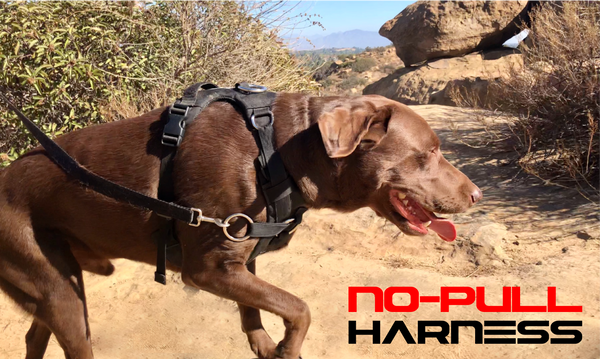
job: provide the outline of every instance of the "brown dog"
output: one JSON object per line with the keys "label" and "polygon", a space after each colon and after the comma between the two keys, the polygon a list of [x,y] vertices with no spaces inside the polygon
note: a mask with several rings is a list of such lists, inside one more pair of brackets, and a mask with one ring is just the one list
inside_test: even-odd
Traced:
{"label": "brown dog", "polygon": [[[410,235],[427,234],[427,226],[449,241],[455,236],[453,223],[435,216],[432,212],[453,213],[464,211],[482,197],[481,191],[463,174],[445,160],[439,150],[439,140],[425,121],[406,106],[379,96],[317,98],[298,94],[279,94],[273,107],[277,145],[287,169],[296,182],[309,208],[331,208],[345,212],[368,206]],[[36,148],[0,172],[0,287],[35,318],[26,338],[28,359],[43,357],[50,336],[53,332],[69,359],[93,358],[81,270],[109,276],[114,269],[109,259],[122,258],[154,264],[156,259],[156,246],[151,237],[159,222],[155,214],[116,201],[85,188],[65,175],[46,155],[44,150]],[[197,228],[178,222],[177,233],[184,251],[182,268],[171,266],[171,270],[180,271],[186,284],[235,301],[239,304],[243,330],[247,334],[252,350],[261,358],[298,358],[310,321],[309,308],[302,300],[254,276],[254,265],[244,265],[257,240],[251,239],[241,243],[229,241],[218,227],[206,223]],[[221,218],[242,211],[257,221],[265,221],[265,205],[257,185],[253,162],[258,154],[258,149],[241,116],[229,104],[215,103],[207,108],[187,131],[174,163],[175,194],[180,204],[202,209],[205,215]],[[61,136],[56,141],[86,168],[110,180],[150,196],[156,196],[159,171],[160,136],[164,125],[161,115],[166,108],[160,108],[136,118],[94,126]],[[283,318],[286,329],[284,338],[277,346],[262,327],[259,310],[269,311]]]}

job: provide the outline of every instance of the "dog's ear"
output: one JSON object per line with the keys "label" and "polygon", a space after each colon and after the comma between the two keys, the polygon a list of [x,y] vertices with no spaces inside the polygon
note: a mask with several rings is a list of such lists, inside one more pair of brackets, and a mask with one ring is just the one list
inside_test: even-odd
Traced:
{"label": "dog's ear", "polygon": [[318,124],[319,128],[327,154],[331,158],[341,158],[350,155],[361,143],[361,148],[369,149],[375,147],[387,133],[387,126],[393,110],[391,106],[382,106],[377,108],[369,102],[365,108],[364,106],[353,108],[337,107],[332,110],[321,115],[318,120]]}

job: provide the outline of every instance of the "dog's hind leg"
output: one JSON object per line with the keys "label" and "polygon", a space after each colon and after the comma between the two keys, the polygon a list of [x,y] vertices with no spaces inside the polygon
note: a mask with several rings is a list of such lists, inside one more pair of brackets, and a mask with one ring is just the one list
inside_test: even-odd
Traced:
{"label": "dog's hind leg", "polygon": [[34,231],[26,214],[21,215],[3,208],[0,220],[0,287],[24,309],[35,316],[35,322],[28,334],[27,343],[27,358],[40,358],[46,344],[47,330],[45,333],[42,324],[55,335],[67,358],[88,359],[93,358],[81,268],[70,250],[67,242],[61,239],[60,234],[54,232]]}
{"label": "dog's hind leg", "polygon": [[[49,340],[52,333],[48,327],[39,320],[34,318],[32,325],[26,335],[26,359],[42,359],[46,351]],[[33,313],[35,309],[34,299],[10,283],[0,277],[0,288],[19,304],[22,308],[28,312]]]}
{"label": "dog's hind leg", "polygon": [[44,324],[35,318],[29,330],[26,335],[26,340],[27,350],[26,359],[42,359],[46,350],[51,334],[52,334],[49,328]]}

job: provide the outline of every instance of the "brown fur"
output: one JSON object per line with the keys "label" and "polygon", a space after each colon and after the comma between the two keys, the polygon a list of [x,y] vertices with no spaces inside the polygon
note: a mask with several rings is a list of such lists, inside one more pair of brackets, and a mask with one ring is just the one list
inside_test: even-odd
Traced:
{"label": "brown fur", "polygon": [[[0,287],[35,318],[27,337],[27,359],[42,358],[50,335],[54,333],[69,359],[93,358],[81,270],[110,276],[114,269],[109,259],[122,258],[154,264],[157,250],[150,236],[159,227],[156,215],[113,200],[83,187],[65,175],[46,155],[44,150],[35,149],[0,172]],[[296,94],[279,94],[274,106],[276,142],[286,167],[300,188],[309,207],[349,211],[369,206],[406,232],[411,233],[403,218],[394,212],[387,195],[391,188],[403,190],[431,210],[448,213],[464,211],[482,196],[478,188],[443,158],[439,151],[439,141],[426,122],[406,106],[378,96],[317,98]],[[197,228],[178,222],[177,231],[183,249],[183,265],[169,268],[181,272],[185,283],[239,303],[243,329],[247,335],[252,349],[260,358],[297,358],[310,323],[309,307],[300,299],[254,276],[254,265],[244,265],[257,239],[237,243],[227,240],[219,227],[206,223]],[[178,203],[202,209],[205,215],[222,218],[237,212],[244,212],[258,221],[265,220],[265,205],[257,185],[253,162],[258,154],[258,149],[241,116],[227,103],[210,105],[188,129],[174,163],[175,192]],[[60,137],[56,141],[86,168],[106,178],[150,196],[156,196],[159,170],[160,136],[164,122],[163,107],[136,118],[86,128]],[[283,317],[286,327],[285,338],[277,346],[262,328],[259,310],[269,311]],[[243,223],[238,222],[234,231],[243,231]]]}

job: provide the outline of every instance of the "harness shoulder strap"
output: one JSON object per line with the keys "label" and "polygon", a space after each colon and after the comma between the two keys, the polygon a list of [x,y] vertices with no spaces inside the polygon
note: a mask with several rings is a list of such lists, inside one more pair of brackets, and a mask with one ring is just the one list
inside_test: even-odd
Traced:
{"label": "harness shoulder strap", "polygon": [[[161,141],[162,145],[157,198],[167,202],[175,202],[173,175],[174,160],[178,147],[182,142],[186,126],[194,121],[200,112],[195,106],[200,91],[218,87],[212,83],[197,83],[187,88],[184,92],[183,96],[179,99],[169,108],[167,122],[164,127]],[[155,281],[166,285],[166,264],[168,258],[170,262],[180,265],[181,253],[175,234],[175,224],[172,218],[161,217],[159,229],[154,235],[157,246],[157,268],[155,272]]]}

